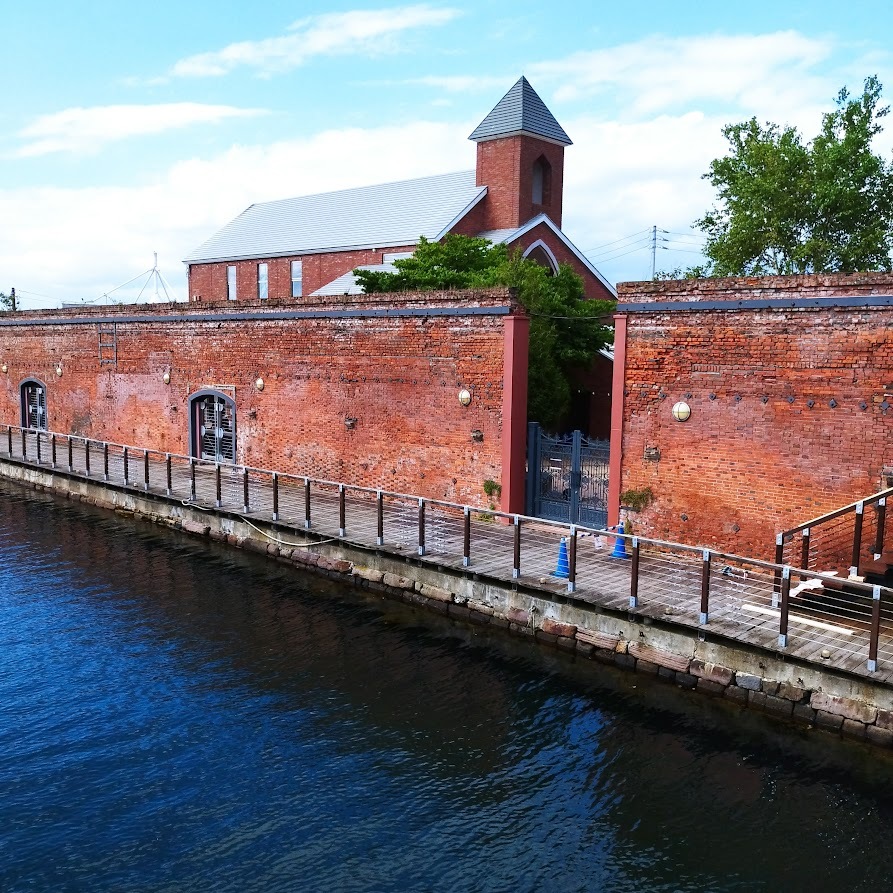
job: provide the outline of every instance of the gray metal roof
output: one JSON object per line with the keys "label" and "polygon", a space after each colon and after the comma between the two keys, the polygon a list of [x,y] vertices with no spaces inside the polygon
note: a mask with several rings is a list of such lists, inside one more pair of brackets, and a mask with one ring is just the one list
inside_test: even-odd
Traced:
{"label": "gray metal roof", "polygon": [[[362,294],[363,290],[356,281],[352,271],[345,273],[313,292],[311,296],[326,296],[353,295]],[[357,269],[392,273],[396,272],[397,268],[393,264],[360,265]]]}
{"label": "gray metal roof", "polygon": [[470,140],[478,142],[519,133],[525,133],[541,137],[565,146],[572,145],[571,140],[527,80],[522,76],[469,136]]}
{"label": "gray metal roof", "polygon": [[262,203],[252,205],[187,256],[184,262],[194,263],[306,254],[369,247],[395,247],[415,245],[422,234],[433,241],[438,238],[486,194],[486,186],[475,186],[475,171],[454,173]]}

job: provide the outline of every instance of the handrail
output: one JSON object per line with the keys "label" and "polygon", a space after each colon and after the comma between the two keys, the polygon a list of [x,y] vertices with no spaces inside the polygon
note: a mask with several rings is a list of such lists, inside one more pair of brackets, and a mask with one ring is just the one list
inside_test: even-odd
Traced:
{"label": "handrail", "polygon": [[788,537],[807,529],[818,526],[829,521],[856,511],[860,503],[864,506],[872,505],[881,500],[893,495],[893,488],[888,488],[863,499],[857,500],[852,503],[780,533],[780,537]]}

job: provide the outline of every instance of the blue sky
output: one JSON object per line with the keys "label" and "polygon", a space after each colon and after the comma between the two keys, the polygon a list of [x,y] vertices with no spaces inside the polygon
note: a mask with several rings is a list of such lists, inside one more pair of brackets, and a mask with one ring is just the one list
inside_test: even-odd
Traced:
{"label": "blue sky", "polygon": [[[25,307],[99,298],[152,265],[153,251],[175,292],[185,297],[184,255],[252,202],[474,167],[474,148],[466,136],[523,72],[575,142],[566,155],[564,230],[612,282],[651,276],[650,227],[663,229],[656,265],[664,269],[696,262],[699,239],[689,226],[711,203],[711,188],[699,178],[723,148],[721,125],[751,117],[798,125],[811,136],[842,85],[858,93],[865,76],[878,73],[893,98],[893,55],[888,47],[893,19],[890,4],[868,0],[845,7],[821,2],[714,4],[526,2],[364,3],[156,3],[149,7],[116,2],[15,4],[2,0],[4,52],[0,147],[0,291],[15,285]],[[893,123],[877,144],[887,154],[893,146]],[[113,292],[114,297],[136,297],[131,288]]]}

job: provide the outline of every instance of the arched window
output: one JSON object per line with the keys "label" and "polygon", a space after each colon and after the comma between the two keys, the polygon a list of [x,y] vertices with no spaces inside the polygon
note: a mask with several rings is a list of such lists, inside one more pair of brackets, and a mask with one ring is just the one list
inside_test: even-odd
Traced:
{"label": "arched window", "polygon": [[47,430],[46,385],[42,382],[32,377],[22,382],[20,389],[21,415],[22,427],[43,430]]}
{"label": "arched window", "polygon": [[534,205],[546,205],[550,204],[551,198],[551,166],[545,157],[541,155],[534,163],[532,173],[532,201]]}
{"label": "arched window", "polygon": [[529,258],[542,266],[546,267],[551,276],[557,274],[559,266],[556,257],[547,244],[541,240],[537,240],[525,250],[523,256]]}
{"label": "arched window", "polygon": [[225,394],[215,390],[206,389],[191,395],[189,399],[190,450],[192,457],[222,463],[234,463],[236,454],[236,409],[234,400]]}

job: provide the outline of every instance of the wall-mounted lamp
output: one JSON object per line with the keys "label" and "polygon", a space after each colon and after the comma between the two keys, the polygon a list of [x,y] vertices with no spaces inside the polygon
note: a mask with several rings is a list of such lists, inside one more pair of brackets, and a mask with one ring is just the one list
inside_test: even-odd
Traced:
{"label": "wall-mounted lamp", "polygon": [[263,391],[265,385],[264,378],[258,377],[255,382],[255,387],[258,392]]}
{"label": "wall-mounted lamp", "polygon": [[169,371],[165,371],[163,374],[162,379],[163,383],[166,384],[166,385],[170,383],[171,377]]}
{"label": "wall-mounted lamp", "polygon": [[56,366],[55,372],[57,376],[57,377],[61,377],[63,374],[63,370],[61,364]]}
{"label": "wall-mounted lamp", "polygon": [[478,443],[483,442],[484,438],[483,432],[478,429],[474,429],[471,433],[471,440]]}
{"label": "wall-mounted lamp", "polygon": [[344,421],[346,429],[351,430],[356,429],[357,419],[358,418],[347,416]]}
{"label": "wall-mounted lamp", "polygon": [[0,371],[2,371],[5,375],[8,371],[8,366],[5,362],[0,367]]}
{"label": "wall-mounted lamp", "polygon": [[691,412],[690,406],[687,403],[679,401],[672,408],[672,414],[675,420],[681,422],[685,422],[690,418]]}
{"label": "wall-mounted lamp", "polygon": [[458,398],[459,403],[463,406],[467,407],[471,402],[472,397],[471,392],[467,389],[464,388],[459,391]]}

